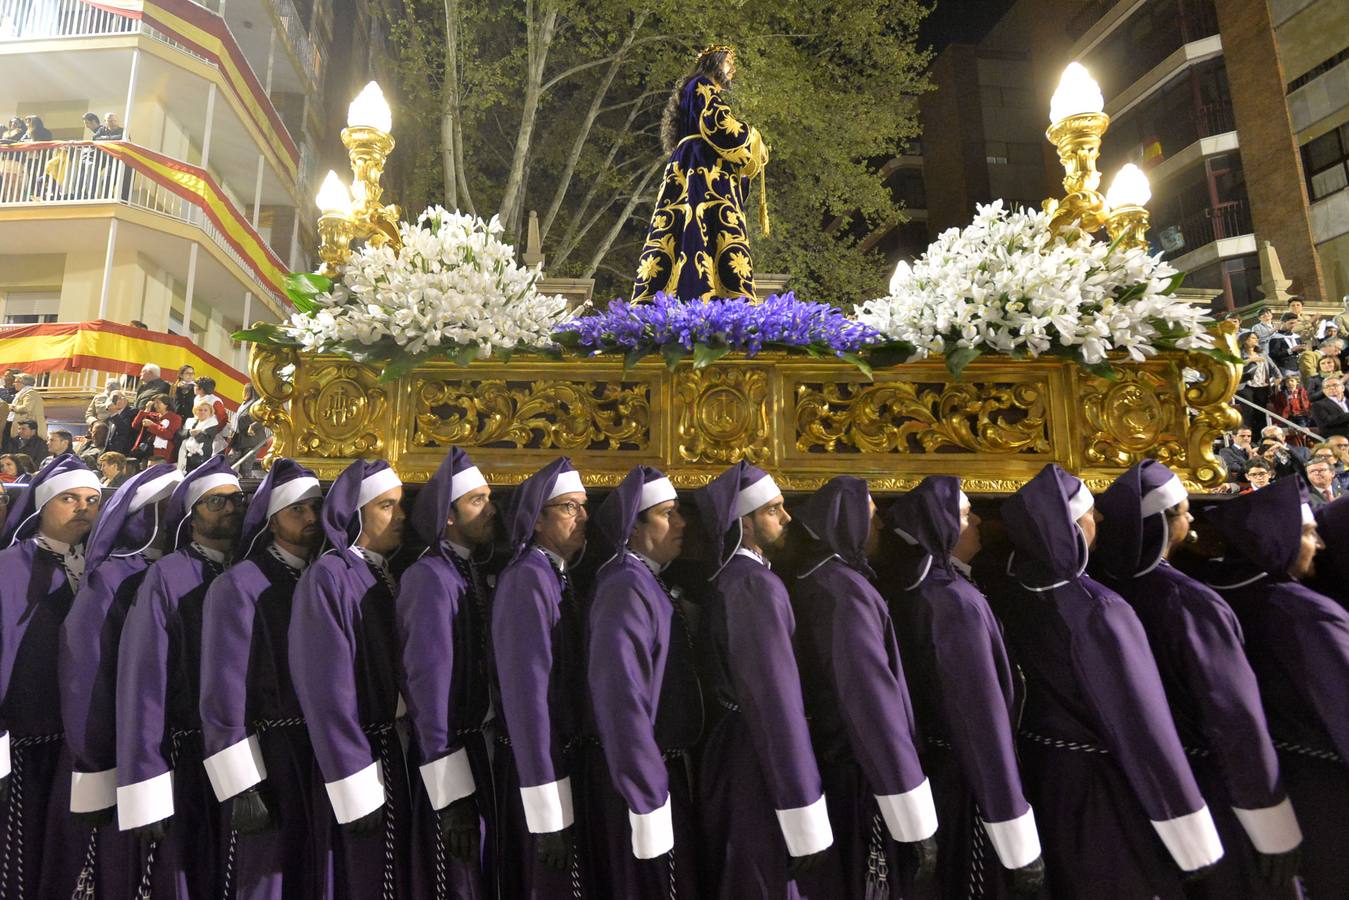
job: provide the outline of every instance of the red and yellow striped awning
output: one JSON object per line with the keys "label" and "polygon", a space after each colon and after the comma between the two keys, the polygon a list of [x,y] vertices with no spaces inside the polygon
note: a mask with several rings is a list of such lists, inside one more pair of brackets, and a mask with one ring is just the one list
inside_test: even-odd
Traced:
{"label": "red and yellow striped awning", "polygon": [[247,376],[182,336],[152,331],[102,320],[85,322],[36,324],[0,331],[0,369],[16,369],[30,373],[91,370],[102,372],[136,375],[147,362],[159,365],[168,381],[182,365],[193,365],[198,376],[209,376],[216,380],[218,394],[233,409],[241,401]]}

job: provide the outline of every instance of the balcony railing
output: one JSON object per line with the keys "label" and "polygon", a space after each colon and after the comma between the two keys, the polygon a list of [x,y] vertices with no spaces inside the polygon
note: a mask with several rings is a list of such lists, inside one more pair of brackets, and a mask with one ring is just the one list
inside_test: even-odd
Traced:
{"label": "balcony railing", "polygon": [[79,36],[92,36],[130,33],[138,30],[139,22],[135,19],[77,0],[51,0],[47,2],[35,2],[31,0],[0,0],[0,40],[36,39]]}
{"label": "balcony railing", "polygon": [[[1241,199],[1222,203],[1210,208],[1202,209],[1183,214],[1178,221],[1170,226],[1163,224],[1156,230],[1163,245],[1168,259],[1177,257],[1219,240],[1253,233],[1251,217],[1247,203]],[[1159,236],[1165,233],[1174,234],[1177,228],[1183,241],[1177,246],[1172,239],[1171,246],[1167,246],[1167,240]]]}
{"label": "balcony railing", "polygon": [[[245,273],[258,295],[283,299],[283,289],[261,274],[256,260],[249,259],[206,212],[208,202],[227,203],[222,196],[193,197],[133,165],[104,151],[97,143],[71,142],[67,144],[39,144],[29,148],[23,144],[0,146],[0,208],[19,206],[54,207],[98,203],[114,203],[150,212],[196,227]],[[282,263],[236,209],[224,210],[237,223],[236,230],[244,232],[276,270],[284,271]],[[210,182],[210,176],[200,169],[179,163],[197,182]]]}

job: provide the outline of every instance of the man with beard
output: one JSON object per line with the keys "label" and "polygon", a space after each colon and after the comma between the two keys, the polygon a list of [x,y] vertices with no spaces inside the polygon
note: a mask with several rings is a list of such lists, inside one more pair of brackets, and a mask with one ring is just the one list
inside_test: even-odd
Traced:
{"label": "man with beard", "polygon": [[238,545],[237,561],[212,584],[206,595],[202,621],[201,714],[206,770],[217,800],[225,807],[222,897],[261,900],[319,896],[319,862],[312,857],[308,823],[314,760],[290,677],[287,649],[292,600],[297,581],[321,545],[324,536],[319,521],[322,488],[312,472],[289,459],[277,459],[251,500]]}
{"label": "man with beard", "polygon": [[936,863],[938,821],[931,788],[916,751],[914,715],[889,609],[872,582],[875,576],[870,564],[880,542],[880,521],[865,480],[844,475],[831,480],[807,500],[797,518],[814,541],[791,591],[800,626],[798,642],[802,684],[844,875],[835,895],[899,898],[913,895],[909,887],[928,883]]}
{"label": "man with beard", "polygon": [[138,474],[121,486],[105,504],[86,545],[86,574],[62,626],[58,666],[62,718],[72,765],[69,809],[76,822],[89,830],[89,848],[80,882],[93,885],[98,897],[130,897],[134,892],[139,869],[137,839],[115,827],[117,774],[116,767],[116,679],[119,642],[128,610],[150,565],[162,557],[166,536],[160,526],[162,508],[183,477],[175,467],[164,463]]}
{"label": "man with beard", "polygon": [[691,635],[681,606],[660,575],[681,553],[685,528],[675,490],[662,472],[638,465],[605,500],[594,518],[603,552],[608,557],[596,577],[589,619],[588,678],[596,725],[608,771],[597,772],[595,793],[602,803],[610,895],[631,898],[697,897],[697,834],[689,772],[689,753],[699,740],[703,721],[701,693],[694,667]]}
{"label": "man with beard", "polygon": [[[494,764],[501,801],[497,863],[499,896],[517,898],[572,898],[576,892],[596,892],[587,851],[584,813],[586,788],[576,752],[584,721],[584,616],[570,584],[569,568],[583,551],[587,519],[586,494],[581,478],[566,457],[560,457],[533,474],[516,489],[509,525],[509,541],[515,556],[499,577],[492,612],[492,638],[498,707],[505,722]],[[573,794],[583,799],[573,807]]]}
{"label": "man with beard", "polygon": [[[413,789],[415,814],[421,825],[415,833],[432,868],[431,881],[451,897],[480,897],[491,882],[480,857],[480,834],[485,833],[489,848],[494,836],[494,802],[489,755],[483,730],[490,711],[487,648],[489,596],[473,552],[491,545],[497,513],[485,478],[463,450],[454,446],[430,481],[418,493],[411,518],[412,526],[428,546],[427,552],[401,576],[396,608],[403,663],[404,691],[414,738],[413,755],[425,790]],[[414,882],[426,876],[423,862],[415,872]],[[429,885],[422,885],[423,893],[432,894]]]}
{"label": "man with beard", "polygon": [[328,550],[306,569],[296,589],[289,630],[290,672],[329,802],[315,802],[311,826],[317,860],[331,853],[331,879],[326,889],[336,898],[399,900],[418,896],[410,882],[411,810],[404,752],[394,726],[402,705],[399,693],[399,653],[394,604],[396,586],[388,561],[401,545],[405,520],[402,483],[386,461],[356,460],[332,483],[321,514]]}
{"label": "man with beard", "polygon": [[60,629],[85,571],[84,543],[100,508],[101,490],[96,477],[75,456],[64,453],[38,472],[9,513],[0,544],[7,548],[0,555],[0,636],[0,727],[0,795],[7,795],[3,849],[0,855],[0,897],[69,897],[75,888],[87,837],[69,815],[70,761],[63,744],[57,661]]}
{"label": "man with beard", "polygon": [[719,898],[764,897],[832,897],[840,876],[821,778],[810,741],[793,644],[795,620],[787,591],[766,557],[784,545],[789,516],[781,493],[768,473],[741,461],[694,494],[707,536],[716,550],[715,594],[704,614],[710,636],[715,696],[724,714],[714,726],[705,747],[700,785],[709,884]]}
{"label": "man with beard", "polygon": [[146,848],[141,883],[157,899],[175,897],[185,900],[218,896],[218,806],[205,777],[198,706],[203,603],[211,583],[224,572],[240,534],[246,501],[237,478],[221,456],[216,456],[184,478],[170,498],[165,520],[173,551],[151,566],[140,587],[124,624],[118,656],[117,691],[117,802],[120,829],[135,831]]}
{"label": "man with beard", "polygon": [[1349,715],[1349,612],[1302,582],[1315,579],[1314,557],[1322,545],[1313,514],[1295,480],[1287,479],[1220,505],[1207,505],[1200,518],[1212,527],[1224,546],[1214,554],[1223,558],[1203,579],[1227,601],[1238,617],[1246,637],[1246,653],[1257,678],[1272,737],[1281,751],[1282,775],[1305,835],[1301,872],[1309,895],[1315,897],[1340,895],[1349,880],[1349,828],[1343,811],[1349,807]]}

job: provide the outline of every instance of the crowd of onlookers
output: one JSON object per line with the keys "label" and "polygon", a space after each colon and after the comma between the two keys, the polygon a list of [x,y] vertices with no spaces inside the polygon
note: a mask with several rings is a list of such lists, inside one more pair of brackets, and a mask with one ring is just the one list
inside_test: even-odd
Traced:
{"label": "crowd of onlookers", "polygon": [[115,487],[146,466],[160,462],[174,463],[189,472],[216,453],[227,452],[241,470],[249,467],[270,435],[249,413],[256,396],[251,385],[245,387],[244,403],[232,413],[215,393],[215,381],[209,377],[197,378],[192,365],[180,367],[173,384],[164,379],[158,365],[146,364],[136,379],[110,379],[90,400],[85,411],[83,427],[49,428],[36,376],[16,371],[5,372],[0,390],[0,483],[21,481],[38,470],[46,460],[71,451],[101,475],[105,486]]}
{"label": "crowd of onlookers", "polygon": [[[11,116],[0,133],[0,197],[8,202],[23,202],[29,200],[55,200],[104,196],[113,175],[112,159],[91,146],[57,150],[44,158],[24,154],[4,152],[6,147],[56,140],[53,133],[38,115]],[[122,140],[124,129],[116,113],[108,113],[102,118],[90,111],[83,116],[83,127],[91,133],[87,140],[96,141]]]}

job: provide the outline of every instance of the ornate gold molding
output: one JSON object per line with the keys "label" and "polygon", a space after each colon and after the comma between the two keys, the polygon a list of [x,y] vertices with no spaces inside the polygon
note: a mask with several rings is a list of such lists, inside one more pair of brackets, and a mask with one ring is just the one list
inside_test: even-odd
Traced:
{"label": "ornate gold molding", "polygon": [[679,463],[728,465],[743,459],[759,466],[771,466],[775,458],[770,430],[769,387],[769,367],[765,365],[714,365],[703,369],[681,366],[674,375],[677,456]]}

